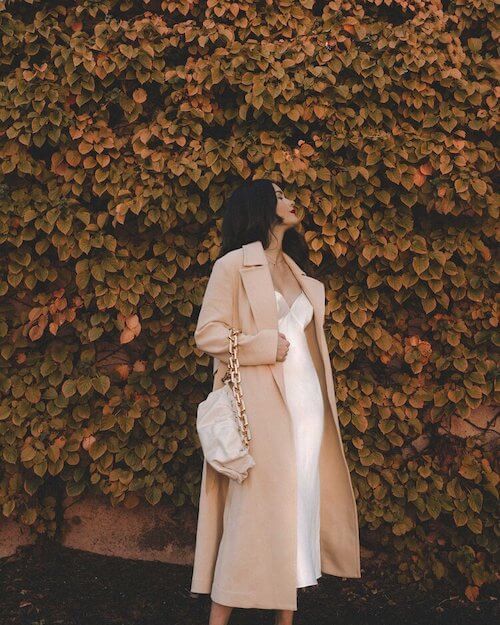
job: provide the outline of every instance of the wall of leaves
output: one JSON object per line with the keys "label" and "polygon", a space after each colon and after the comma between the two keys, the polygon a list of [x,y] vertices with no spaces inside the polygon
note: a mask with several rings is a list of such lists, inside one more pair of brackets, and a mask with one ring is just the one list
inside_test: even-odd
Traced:
{"label": "wall of leaves", "polygon": [[493,248],[499,206],[491,184],[497,155],[492,137],[499,109],[492,0],[255,1],[0,0],[0,295],[0,503],[3,514],[43,533],[55,533],[62,496],[79,497],[92,490],[128,507],[169,500],[179,507],[196,505],[200,484],[201,454],[195,428],[196,407],[211,388],[211,360],[194,345],[193,332],[211,264],[218,254],[221,205],[227,193],[247,177],[274,177],[305,212],[303,224],[316,276],[326,282],[326,326],[347,452],[358,499],[363,544],[390,554],[403,582],[459,577],[469,599],[476,599],[482,585],[494,579],[493,556],[498,544],[498,472],[487,427],[471,438],[456,437],[448,426],[452,415],[471,420],[476,410],[492,406],[498,341],[495,293],[499,275]]}

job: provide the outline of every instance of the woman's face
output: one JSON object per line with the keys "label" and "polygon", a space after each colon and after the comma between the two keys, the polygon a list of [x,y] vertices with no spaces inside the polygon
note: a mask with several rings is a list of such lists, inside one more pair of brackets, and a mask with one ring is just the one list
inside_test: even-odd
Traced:
{"label": "woman's face", "polygon": [[285,195],[281,188],[276,183],[272,183],[276,193],[277,201],[276,214],[282,218],[284,223],[280,224],[287,227],[292,227],[299,223],[300,221],[296,211],[295,206],[293,201],[285,197]]}

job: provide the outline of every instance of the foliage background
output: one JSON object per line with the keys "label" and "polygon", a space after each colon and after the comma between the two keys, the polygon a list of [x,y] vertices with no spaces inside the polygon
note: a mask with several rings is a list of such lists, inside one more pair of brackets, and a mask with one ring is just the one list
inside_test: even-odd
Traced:
{"label": "foliage background", "polygon": [[498,108],[497,64],[493,1],[336,1],[282,0],[276,2],[67,0],[45,2],[0,0],[0,239],[3,247],[0,263],[0,499],[3,515],[31,526],[35,532],[53,534],[60,519],[61,496],[78,497],[92,489],[127,507],[168,500],[180,507],[197,505],[202,456],[195,430],[195,408],[211,387],[211,361],[194,346],[193,333],[210,266],[218,251],[222,200],[243,178],[272,176],[306,213],[303,223],[316,273],[327,284],[326,332],[331,354],[347,453],[357,494],[364,545],[390,552],[403,582],[447,577],[462,580],[467,597],[475,600],[482,584],[493,580],[498,531],[498,476],[489,422],[472,437],[460,438],[450,428],[452,417],[472,421],[476,411],[492,406],[498,341],[495,293],[499,270],[493,255],[499,204],[491,186],[497,157],[492,139]]}

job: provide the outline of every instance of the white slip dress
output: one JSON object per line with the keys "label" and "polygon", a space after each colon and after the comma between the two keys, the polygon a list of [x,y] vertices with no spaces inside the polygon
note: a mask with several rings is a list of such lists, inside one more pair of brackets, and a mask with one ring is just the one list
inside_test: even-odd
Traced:
{"label": "white slip dress", "polygon": [[324,423],[324,406],[320,382],[312,359],[304,330],[312,319],[314,310],[303,290],[290,307],[281,293],[275,290],[278,313],[278,330],[285,335],[290,344],[288,352],[283,362],[284,381],[288,407],[292,419],[296,452],[297,482],[297,587],[316,585],[321,573],[320,540],[320,502],[319,459]]}

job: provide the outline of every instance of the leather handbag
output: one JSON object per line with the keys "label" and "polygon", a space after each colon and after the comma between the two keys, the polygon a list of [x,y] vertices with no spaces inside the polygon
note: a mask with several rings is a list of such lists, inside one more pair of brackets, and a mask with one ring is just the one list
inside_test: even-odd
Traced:
{"label": "leather handbag", "polygon": [[241,331],[231,327],[228,334],[229,344],[229,355],[228,368],[222,380],[223,386],[210,392],[206,399],[198,405],[196,425],[204,456],[207,462],[217,471],[241,484],[247,478],[249,469],[256,465],[249,451],[249,442],[251,438],[241,386],[238,356],[238,335]]}

